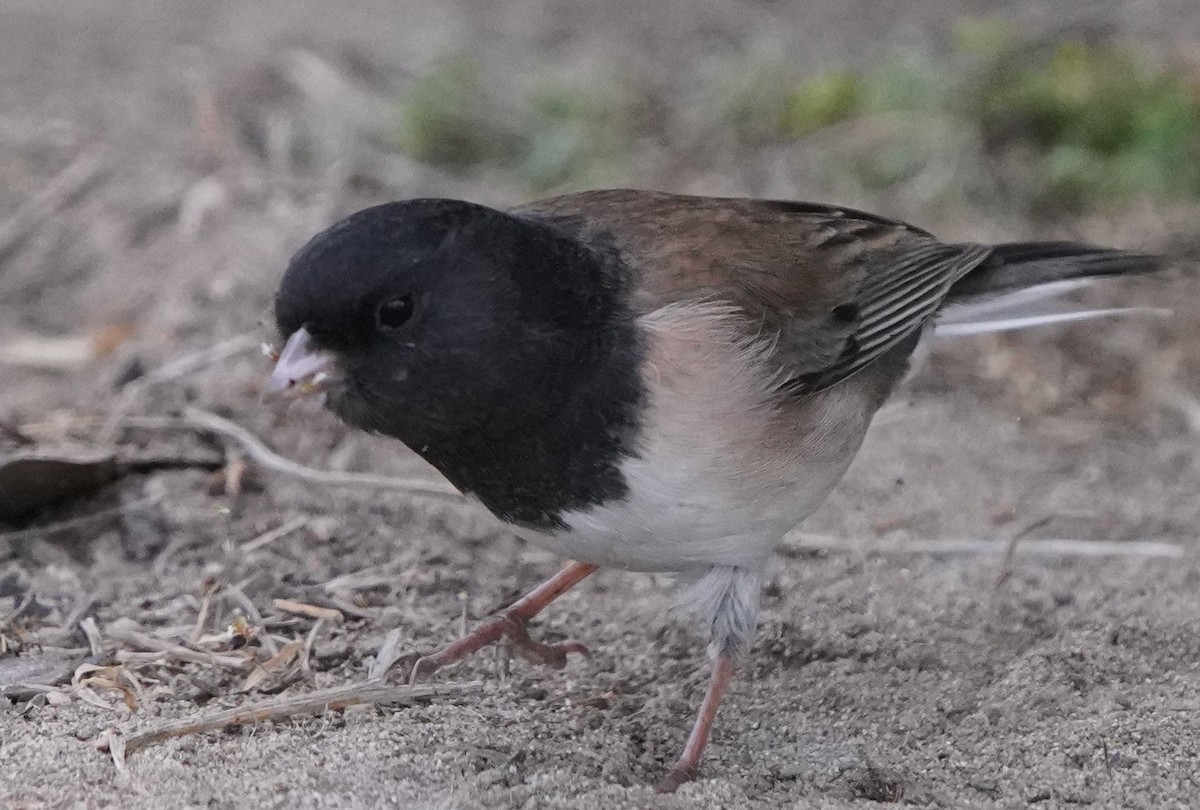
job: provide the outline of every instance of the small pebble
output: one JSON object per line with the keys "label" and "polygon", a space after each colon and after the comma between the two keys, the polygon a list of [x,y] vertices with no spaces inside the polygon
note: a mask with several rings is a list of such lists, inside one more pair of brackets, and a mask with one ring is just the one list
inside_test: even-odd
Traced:
{"label": "small pebble", "polygon": [[91,741],[97,738],[100,733],[100,728],[93,726],[82,726],[77,728],[73,732],[73,736],[80,741]]}

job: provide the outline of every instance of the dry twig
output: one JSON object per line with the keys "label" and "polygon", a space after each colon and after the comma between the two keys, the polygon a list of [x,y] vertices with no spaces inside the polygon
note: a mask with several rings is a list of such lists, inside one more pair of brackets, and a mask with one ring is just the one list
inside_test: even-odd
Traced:
{"label": "dry twig", "polygon": [[261,548],[306,526],[308,518],[301,516],[289,521],[273,529],[263,533],[243,544],[240,549],[241,553],[245,554]]}
{"label": "dry twig", "polygon": [[[467,504],[465,497],[449,485],[422,479],[408,479],[374,474],[323,470],[305,466],[277,454],[249,430],[214,413],[193,407],[187,407],[182,419],[140,416],[121,416],[113,421],[113,431],[120,425],[148,430],[188,430],[216,434],[237,443],[253,461],[262,467],[280,474],[320,484],[398,490],[413,495],[432,498],[455,504]],[[20,427],[35,433],[61,429],[56,425],[30,423]],[[121,510],[115,510],[86,518],[87,521],[103,518]],[[27,530],[31,536],[46,529]],[[81,417],[80,422],[87,423],[89,419]],[[0,535],[1,541],[11,535]]]}
{"label": "dry twig", "polygon": [[250,661],[243,656],[226,655],[193,649],[161,639],[156,638],[144,632],[133,623],[126,620],[119,620],[106,627],[106,635],[110,640],[128,645],[144,651],[161,652],[179,660],[206,665],[237,669],[243,669],[250,665]]}
{"label": "dry twig", "polygon": [[411,567],[411,563],[401,560],[392,561],[351,571],[333,578],[323,583],[322,588],[327,593],[335,593],[341,591],[351,591],[376,587],[381,584],[392,583],[400,577],[403,569]]}
{"label": "dry twig", "polygon": [[368,673],[368,680],[373,682],[382,680],[390,668],[402,657],[401,646],[404,640],[403,631],[399,628],[394,628],[387,635],[370,666]]}
{"label": "dry twig", "polygon": [[146,374],[135,383],[144,385],[172,381],[192,372],[257,348],[259,342],[253,333],[244,333],[230,337],[211,346],[174,358]]}
{"label": "dry twig", "polygon": [[72,162],[15,212],[7,221],[0,225],[0,257],[7,255],[38,225],[66,206],[88,187],[101,174],[102,166],[97,154],[85,154]]}
{"label": "dry twig", "polygon": [[90,616],[83,619],[80,623],[80,629],[84,634],[88,642],[91,655],[97,659],[102,655],[104,646],[101,634],[94,618]]}
{"label": "dry twig", "polygon": [[256,665],[253,671],[249,674],[240,687],[240,691],[246,692],[266,682],[268,678],[279,675],[282,680],[286,674],[302,653],[306,644],[300,640],[294,640],[287,643],[274,655],[270,659]]}
{"label": "dry twig", "polygon": [[344,616],[339,610],[282,598],[275,598],[272,605],[278,610],[294,614],[301,615],[316,619],[330,619],[337,622],[344,622]]}
{"label": "dry twig", "polygon": [[167,362],[126,386],[99,431],[97,441],[101,444],[111,444],[121,423],[134,402],[152,386],[177,379],[192,372],[250,350],[258,346],[258,342],[253,334],[246,333],[232,337],[200,350],[186,354]]}
{"label": "dry twig", "polygon": [[320,631],[323,626],[324,620],[319,618],[314,623],[305,639],[302,652],[300,659],[300,666],[306,677],[312,675],[311,664],[311,660],[315,641]]}
{"label": "dry twig", "polygon": [[[908,540],[901,543],[890,543],[878,541],[861,541],[793,531],[785,537],[779,548],[788,551],[862,552],[895,555],[981,555],[986,554],[1005,555],[1012,543],[996,540],[984,540],[971,538],[953,539]],[[1185,557],[1188,551],[1180,545],[1161,541],[1115,541],[1064,539],[1023,540],[1020,546],[1019,553],[1041,556],[1116,558],[1131,557],[1174,559]]]}
{"label": "dry twig", "polygon": [[189,637],[189,642],[194,645],[204,633],[205,626],[206,626],[213,596],[220,587],[219,583],[213,583],[205,592],[200,605],[195,623]]}
{"label": "dry twig", "polygon": [[102,510],[78,517],[52,523],[0,534],[0,545],[18,542],[60,532],[73,530],[91,525],[91,524],[154,506],[162,498],[156,494],[124,504],[118,507]]}
{"label": "dry twig", "polygon": [[366,608],[356,605],[348,599],[343,598],[335,594],[331,594],[324,597],[324,600],[344,614],[352,616],[356,618],[372,621],[378,619],[380,611],[378,609]]}
{"label": "dry twig", "polygon": [[117,767],[123,770],[126,756],[143,748],[177,737],[301,715],[343,710],[349,706],[365,704],[382,705],[407,705],[420,700],[442,697],[452,697],[481,691],[484,683],[477,681],[457,684],[398,685],[376,682],[366,682],[267,700],[259,703],[180,720],[154,724],[128,736],[112,730],[96,741],[99,748],[110,752]]}
{"label": "dry twig", "polygon": [[301,465],[274,452],[247,429],[213,413],[194,407],[187,407],[184,412],[184,421],[193,427],[223,436],[238,443],[254,461],[264,468],[296,478],[327,485],[342,485],[402,490],[409,494],[439,499],[457,503],[465,502],[464,496],[449,486],[419,479],[406,479],[363,473],[321,470]]}

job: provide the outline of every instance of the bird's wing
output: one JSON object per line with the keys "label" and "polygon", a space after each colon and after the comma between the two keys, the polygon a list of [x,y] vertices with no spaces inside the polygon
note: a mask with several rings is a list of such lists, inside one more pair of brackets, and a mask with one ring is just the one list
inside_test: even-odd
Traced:
{"label": "bird's wing", "polygon": [[824,390],[851,376],[919,332],[940,307],[952,285],[989,257],[988,246],[944,244],[922,230],[904,223],[853,210],[808,203],[690,197],[655,192],[618,190],[579,193],[532,203],[513,211],[513,215],[550,221],[593,244],[610,246],[637,273],[635,305],[644,312],[683,302],[706,300],[736,307],[747,335],[767,339],[788,387],[799,394]]}

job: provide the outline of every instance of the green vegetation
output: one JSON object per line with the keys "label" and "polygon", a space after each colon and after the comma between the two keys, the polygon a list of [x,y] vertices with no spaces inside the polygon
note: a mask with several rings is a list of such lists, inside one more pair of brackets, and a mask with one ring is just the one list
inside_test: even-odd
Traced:
{"label": "green vegetation", "polygon": [[993,150],[1022,146],[1036,151],[1048,193],[1070,205],[1092,200],[1123,199],[1139,194],[1200,197],[1200,86],[1191,84],[1184,75],[1150,67],[1136,53],[1114,46],[1067,40],[1033,63],[1002,60],[983,79],[972,109],[986,141]]}
{"label": "green vegetation", "polygon": [[864,106],[866,87],[859,76],[845,72],[832,72],[793,85],[783,96],[778,123],[780,133],[793,138],[802,136],[845,120],[855,115]]}
{"label": "green vegetation", "polygon": [[398,124],[391,143],[397,150],[425,162],[456,167],[463,167],[491,160],[502,159],[511,152],[513,136],[496,118],[485,113],[486,99],[478,65],[466,58],[456,58],[443,61],[427,74],[415,81],[399,102]]}
{"label": "green vegetation", "polygon": [[[697,118],[704,137],[695,137],[688,145],[731,153],[816,138],[815,145],[866,189],[886,191],[924,174],[938,176],[945,185],[970,186],[972,179],[963,173],[990,171],[994,176],[976,185],[1003,188],[1035,209],[1119,204],[1139,195],[1200,198],[1200,76],[1158,64],[1116,44],[1077,38],[1023,43],[1012,25],[1000,19],[964,20],[950,34],[949,49],[939,58],[887,59],[875,68],[800,77],[781,64],[727,71],[701,91],[702,102],[687,110],[656,110],[650,128],[627,87],[561,82],[536,86],[503,104],[488,92],[479,70],[469,59],[447,60],[412,84],[397,101],[398,131],[389,139],[396,149],[426,162],[458,167],[489,165],[519,177],[535,190],[626,181],[628,156],[634,151],[639,125],[648,130],[687,115],[693,136]],[[956,149],[969,158],[955,162],[946,155]],[[668,132],[651,132],[672,149]]]}
{"label": "green vegetation", "polygon": [[485,91],[478,65],[466,57],[443,61],[409,87],[397,101],[396,132],[384,140],[397,150],[419,160],[456,169],[482,164],[494,165],[523,177],[535,191],[566,185],[602,184],[618,174],[615,170],[630,139],[629,111],[618,97],[567,84],[543,85],[530,92],[521,108],[505,108]]}
{"label": "green vegetation", "polygon": [[583,186],[600,186],[618,182],[621,175],[619,166],[632,141],[632,112],[620,98],[565,84],[542,87],[532,95],[527,127],[518,156],[517,168],[533,188],[540,190],[566,185]]}
{"label": "green vegetation", "polygon": [[947,125],[973,140],[1007,172],[1019,174],[1033,204],[1059,208],[1122,202],[1139,195],[1200,198],[1200,77],[1157,65],[1118,45],[1070,39],[1044,45],[1022,45],[1012,25],[1000,20],[968,20],[953,30],[951,52],[936,63],[894,59],[872,70],[858,73],[839,71],[788,81],[781,88],[778,69],[770,82],[760,78],[727,98],[726,115],[746,143],[794,141],[834,126],[871,130],[868,144],[849,157],[849,168],[867,188],[889,187],[912,177],[932,158]]}

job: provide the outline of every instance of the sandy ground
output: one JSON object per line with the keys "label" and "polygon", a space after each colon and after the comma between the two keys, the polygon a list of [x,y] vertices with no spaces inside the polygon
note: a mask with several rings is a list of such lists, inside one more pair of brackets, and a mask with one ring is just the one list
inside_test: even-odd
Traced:
{"label": "sandy ground", "polygon": [[[707,673],[688,617],[673,613],[669,578],[604,571],[563,599],[535,627],[541,637],[582,639],[595,654],[556,673],[486,654],[438,677],[445,682],[483,681],[481,691],[403,708],[367,708],[183,738],[130,754],[125,772],[92,745],[101,733],[356,681],[391,629],[415,650],[440,644],[554,570],[559,562],[512,537],[475,509],[382,491],[304,483],[254,465],[240,497],[222,490],[209,468],[132,473],[97,495],[54,508],[0,536],[0,686],[0,803],[15,807],[855,807],[894,802],[949,807],[1195,807],[1199,801],[1200,457],[1193,403],[1200,392],[1200,324],[1194,276],[1112,285],[1094,300],[1177,307],[1172,321],[1141,319],[945,345],[883,412],[845,482],[811,521],[783,544],[770,572],[756,649],[725,703],[700,780],[665,798],[648,790],[679,752]],[[537,71],[591,72],[620,63],[666,98],[712,61],[785,53],[801,67],[845,64],[877,47],[931,48],[955,16],[995,8],[991,3],[632,3],[236,3],[60,2],[9,0],[0,7],[0,221],[15,222],[56,173],[79,156],[95,155],[102,171],[86,189],[28,223],[0,257],[0,340],[32,334],[106,336],[113,349],[68,372],[0,365],[0,421],[49,447],[99,445],[107,414],[124,413],[111,437],[124,451],[225,464],[234,446],[177,424],[185,404],[223,413],[287,456],[322,469],[429,476],[402,447],[349,434],[326,415],[270,414],[256,403],[265,362],[254,349],[118,393],[119,381],[241,335],[260,336],[276,280],[289,253],[336,215],[380,198],[443,194],[514,203],[527,193],[501,174],[458,175],[403,161],[371,174],[373,156],[332,124],[313,143],[329,171],[291,172],[266,164],[236,139],[262,108],[339,123],[441,55],[469,48],[491,74],[514,84]],[[91,690],[13,688],[60,682],[84,662],[115,665],[122,619],[161,639],[220,633],[239,613],[283,644],[308,638],[314,622],[275,606],[284,598],[340,609],[313,633],[308,673],[270,666],[259,688],[242,692],[246,667],[126,657],[122,668],[92,673]],[[689,160],[647,143],[628,163],[628,183],[717,193],[822,196],[770,154]],[[1123,213],[1060,224],[1057,231],[1142,248],[1195,251],[1197,210],[1144,202]],[[1093,3],[1077,12],[1149,44],[1200,47],[1200,5],[1181,2]],[[848,199],[959,237],[1000,238],[1046,233],[996,210],[932,213],[903,200]],[[1006,4],[1029,27],[1062,22],[1036,2]],[[310,76],[305,94],[265,79],[264,63]],[[104,654],[91,659],[79,621],[94,616]],[[297,530],[248,550],[245,544],[290,521]],[[104,510],[111,516],[52,531],[45,527]],[[208,648],[240,655],[228,638]]]}

